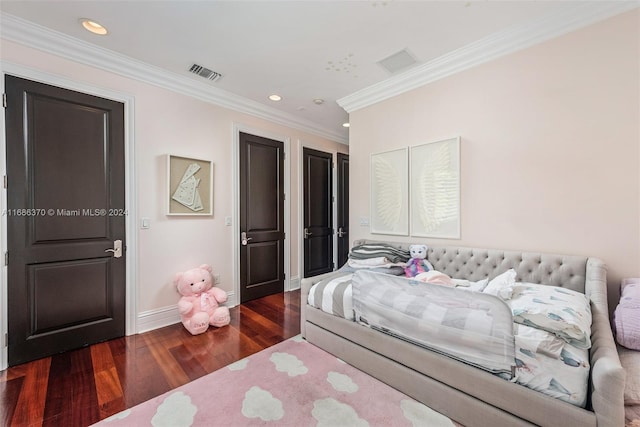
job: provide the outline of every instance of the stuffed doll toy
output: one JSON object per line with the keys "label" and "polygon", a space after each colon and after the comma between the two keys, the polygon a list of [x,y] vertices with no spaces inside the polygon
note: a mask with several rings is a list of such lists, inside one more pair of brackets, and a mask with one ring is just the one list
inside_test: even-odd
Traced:
{"label": "stuffed doll toy", "polygon": [[434,269],[426,259],[427,253],[427,245],[410,245],[409,248],[410,255],[411,257],[407,264],[405,268],[405,273],[406,277],[414,277],[421,273],[427,272]]}
{"label": "stuffed doll toy", "polygon": [[210,325],[217,327],[221,327],[230,323],[230,313],[227,307],[218,305],[227,302],[227,292],[213,286],[212,267],[203,263],[200,267],[176,274],[174,282],[178,291],[182,296],[177,304],[183,326],[193,335],[204,333]]}

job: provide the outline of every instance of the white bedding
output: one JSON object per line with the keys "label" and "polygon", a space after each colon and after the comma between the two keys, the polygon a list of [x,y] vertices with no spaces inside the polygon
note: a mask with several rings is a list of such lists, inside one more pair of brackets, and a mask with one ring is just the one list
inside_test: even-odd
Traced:
{"label": "white bedding", "polygon": [[551,333],[523,325],[517,325],[515,337],[516,355],[515,353],[516,369],[515,382],[577,406],[582,407],[586,405],[590,367],[588,350],[579,348],[559,339]]}
{"label": "white bedding", "polygon": [[516,283],[512,298],[507,302],[513,311],[514,321],[526,325],[550,332],[569,343],[577,347],[587,349],[591,347],[590,337],[592,320],[589,299],[583,294],[572,290],[559,287],[527,283]]}

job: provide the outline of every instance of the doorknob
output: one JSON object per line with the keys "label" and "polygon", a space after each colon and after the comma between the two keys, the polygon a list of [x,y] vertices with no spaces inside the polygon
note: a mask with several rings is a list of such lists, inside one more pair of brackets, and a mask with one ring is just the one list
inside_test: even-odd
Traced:
{"label": "doorknob", "polygon": [[251,237],[247,237],[246,232],[241,232],[241,243],[244,247],[245,246],[247,245],[249,240],[253,240],[252,239]]}
{"label": "doorknob", "polygon": [[122,255],[122,240],[115,240],[113,249],[107,249],[106,248],[105,253],[112,252],[114,258],[120,258]]}
{"label": "doorknob", "polygon": [[341,238],[348,233],[344,231],[343,231],[342,227],[339,227],[337,234],[339,238]]}
{"label": "doorknob", "polygon": [[308,228],[304,228],[304,239],[307,239],[313,234],[308,231]]}

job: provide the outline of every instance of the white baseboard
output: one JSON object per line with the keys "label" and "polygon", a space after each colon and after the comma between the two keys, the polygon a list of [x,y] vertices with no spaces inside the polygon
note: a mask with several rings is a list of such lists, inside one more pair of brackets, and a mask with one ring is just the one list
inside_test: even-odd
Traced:
{"label": "white baseboard", "polygon": [[140,312],[137,317],[137,333],[142,333],[181,322],[180,317],[178,312],[177,305],[173,305],[158,309]]}
{"label": "white baseboard", "polygon": [[[182,322],[176,304],[157,309],[140,312],[137,317],[137,333],[141,333]],[[235,294],[232,292],[227,293],[228,299],[225,305],[230,308],[237,305]]]}
{"label": "white baseboard", "polygon": [[227,301],[225,304],[225,306],[230,307],[228,308],[234,307],[240,304],[239,300],[238,302],[237,300],[235,292],[227,292]]}
{"label": "white baseboard", "polygon": [[[157,309],[140,312],[137,317],[137,333],[141,333],[150,331],[156,329],[175,324],[181,321],[176,304],[169,306]],[[239,305],[234,292],[227,293],[228,299],[225,305],[230,308]],[[298,277],[290,279],[289,290],[295,290],[300,288],[300,279]]]}
{"label": "white baseboard", "polygon": [[293,277],[290,279],[289,288],[290,291],[299,289],[300,287],[300,278],[298,277]]}

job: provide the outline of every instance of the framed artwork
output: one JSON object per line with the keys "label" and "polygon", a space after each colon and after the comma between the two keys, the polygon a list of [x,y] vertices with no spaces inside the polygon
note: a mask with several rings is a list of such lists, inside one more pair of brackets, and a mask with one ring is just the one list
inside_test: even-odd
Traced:
{"label": "framed artwork", "polygon": [[370,232],[375,234],[408,235],[408,156],[408,148],[394,150],[380,153],[371,154],[370,165]]}
{"label": "framed artwork", "polygon": [[418,237],[447,238],[460,239],[460,137],[442,140],[411,147],[410,152],[410,174],[411,178],[410,199],[410,215],[411,235]]}
{"label": "framed artwork", "polygon": [[167,154],[168,187],[167,206],[167,215],[213,215],[213,165],[211,161],[177,156]]}

